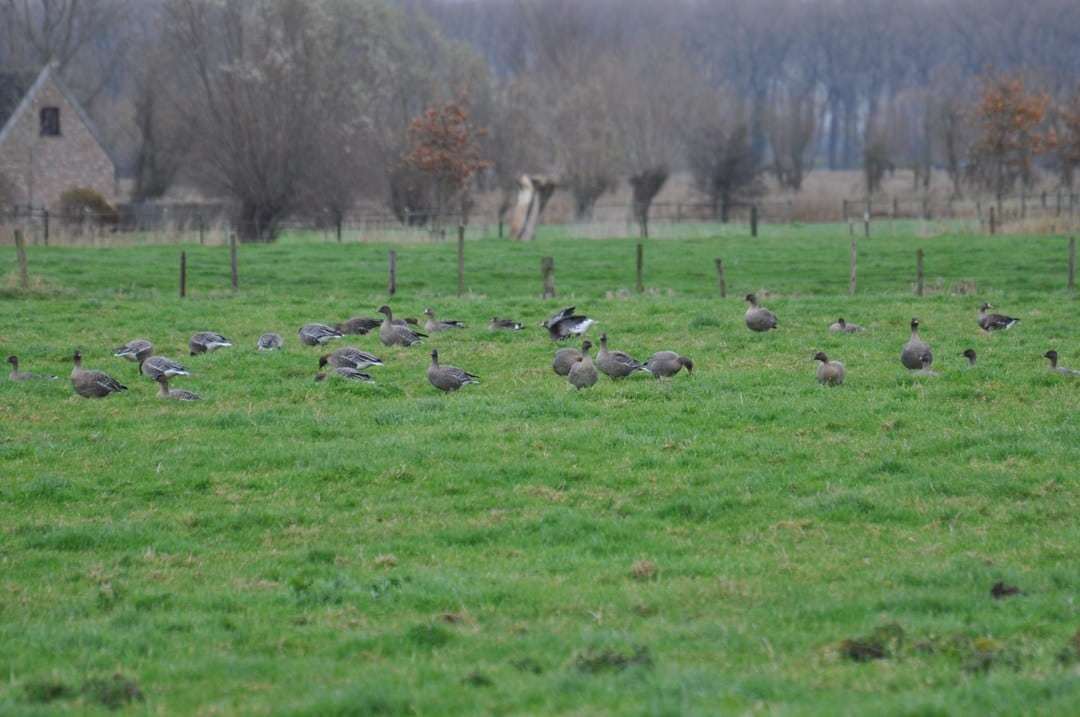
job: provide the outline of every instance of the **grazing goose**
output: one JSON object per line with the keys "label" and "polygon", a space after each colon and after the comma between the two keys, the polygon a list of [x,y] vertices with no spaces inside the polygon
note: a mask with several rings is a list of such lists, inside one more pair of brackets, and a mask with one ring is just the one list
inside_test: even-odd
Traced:
{"label": "grazing goose", "polygon": [[270,332],[262,334],[257,341],[257,351],[267,351],[280,350],[283,346],[283,339],[279,333]]}
{"label": "grazing goose", "polygon": [[[337,366],[332,368],[332,374],[344,379],[357,381],[372,382],[373,378],[368,374],[348,366]],[[324,381],[327,377],[327,373],[320,372],[315,375],[315,381],[318,382]],[[320,361],[320,367],[325,365]]]}
{"label": "grazing goose", "polygon": [[928,350],[920,356],[920,369],[913,372],[912,375],[919,376],[933,377],[939,375],[939,373],[934,371],[930,368],[933,359],[931,354]]}
{"label": "grazing goose", "polygon": [[113,356],[124,358],[133,362],[141,362],[152,355],[153,351],[153,345],[149,340],[143,339],[135,339],[122,346],[118,347],[114,352]]}
{"label": "grazing goose", "polygon": [[465,385],[479,383],[478,376],[469,373],[459,368],[451,366],[440,366],[438,360],[438,350],[431,350],[431,363],[427,370],[427,376],[430,383],[435,387],[446,392],[453,392]]}
{"label": "grazing goose", "polygon": [[338,339],[343,337],[343,333],[326,325],[318,323],[314,323],[305,325],[299,329],[298,334],[301,343],[308,346],[320,346],[332,340]]}
{"label": "grazing goose", "polygon": [[348,335],[365,335],[381,324],[381,320],[367,317],[353,317],[343,322],[335,324],[334,328],[343,334]]}
{"label": "grazing goose", "polygon": [[988,310],[994,308],[990,303],[983,303],[980,307],[979,312],[978,325],[985,331],[1006,330],[1010,328],[1019,321],[1019,319],[996,313],[988,314]]}
{"label": "grazing goose", "polygon": [[831,324],[829,328],[830,332],[851,333],[860,332],[864,330],[862,326],[855,324],[847,323],[844,318],[840,317],[835,323]]}
{"label": "grazing goose", "polygon": [[509,319],[501,319],[497,317],[493,317],[488,327],[492,330],[499,330],[518,331],[523,329],[523,324],[519,322]]}
{"label": "grazing goose", "polygon": [[595,321],[583,315],[577,315],[573,313],[576,307],[571,306],[566,308],[552,316],[547,320],[541,323],[541,327],[548,330],[550,337],[554,340],[559,341],[583,335]]}
{"label": "grazing goose", "polygon": [[977,357],[974,349],[968,348],[962,354],[968,361],[970,367],[974,367],[976,365],[976,361]]}
{"label": "grazing goose", "polygon": [[619,351],[609,351],[607,345],[607,336],[605,332],[600,339],[600,347],[595,363],[598,369],[613,379],[623,378],[637,371],[648,371],[645,365],[623,352]]}
{"label": "grazing goose", "polygon": [[319,358],[319,367],[323,368],[328,364],[336,368],[346,367],[359,370],[374,366],[384,366],[383,362],[377,357],[372,354],[351,346],[341,348]]}
{"label": "grazing goose", "polygon": [[568,375],[571,367],[582,355],[587,353],[592,347],[591,341],[585,340],[580,350],[573,347],[563,348],[556,351],[552,365],[553,369],[557,375],[564,376]]}
{"label": "grazing goose", "polygon": [[755,294],[751,293],[746,295],[745,299],[750,305],[747,310],[745,316],[745,323],[750,330],[757,332],[765,332],[777,328],[778,324],[777,317],[768,309],[759,305],[758,300]]}
{"label": "grazing goose", "polygon": [[13,355],[7,358],[7,362],[12,365],[12,370],[9,375],[10,381],[48,380],[56,380],[58,376],[37,374],[29,372],[19,372],[19,359]]}
{"label": "grazing goose", "polygon": [[158,383],[159,387],[157,395],[159,398],[183,401],[191,401],[200,400],[200,396],[192,392],[186,390],[169,388],[169,379],[165,374],[157,375],[154,380]]}
{"label": "grazing goose", "polygon": [[672,351],[660,351],[652,355],[645,363],[645,368],[659,379],[673,376],[685,367],[688,374],[692,374],[694,366],[693,361]]}
{"label": "grazing goose", "polygon": [[918,327],[920,323],[917,318],[913,318],[910,323],[911,331],[911,335],[909,340],[903,347],[901,355],[901,361],[904,366],[911,370],[916,370],[922,368],[922,356],[925,354],[929,355],[932,363],[932,352],[930,346],[921,339],[918,333]]}
{"label": "grazing goose", "polygon": [[844,381],[846,373],[843,363],[836,361],[830,361],[825,353],[818,351],[813,357],[814,360],[822,362],[817,369],[816,375],[818,381],[824,385],[833,386],[841,385]]}
{"label": "grazing goose", "polygon": [[1080,370],[1073,369],[1062,366],[1058,366],[1058,354],[1055,349],[1045,352],[1044,357],[1050,360],[1050,370],[1065,376],[1080,376]]}
{"label": "grazing goose", "polygon": [[142,374],[154,380],[163,376],[167,379],[177,376],[186,376],[190,375],[188,370],[183,366],[177,362],[163,356],[151,356],[141,363],[140,370]]}
{"label": "grazing goose", "polygon": [[380,327],[379,334],[380,341],[387,346],[403,346],[407,347],[422,342],[420,341],[428,335],[417,332],[406,326],[393,320],[392,311],[388,305],[379,306],[378,312],[384,314],[384,319]]}
{"label": "grazing goose", "polygon": [[462,322],[449,320],[438,320],[435,315],[434,311],[430,308],[426,308],[423,313],[428,317],[424,327],[425,331],[429,333],[435,333],[453,329],[462,329],[466,327]]}
{"label": "grazing goose", "polygon": [[73,388],[78,395],[88,398],[102,398],[116,392],[127,390],[127,387],[121,384],[103,372],[86,370],[82,368],[82,354],[77,350],[73,356],[74,365],[70,378]]}
{"label": "grazing goose", "polygon": [[579,356],[571,366],[567,376],[569,383],[579,390],[593,386],[598,381],[598,373],[594,364],[587,351],[583,351],[581,356]]}
{"label": "grazing goose", "polygon": [[232,343],[222,335],[214,332],[198,332],[189,339],[189,346],[190,356],[214,351],[220,348],[227,347],[231,347]]}

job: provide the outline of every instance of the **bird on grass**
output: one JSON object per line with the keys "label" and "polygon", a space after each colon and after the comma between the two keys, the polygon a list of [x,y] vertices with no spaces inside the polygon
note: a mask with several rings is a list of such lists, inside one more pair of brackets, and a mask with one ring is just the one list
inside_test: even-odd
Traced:
{"label": "bird on grass", "polygon": [[844,364],[838,361],[830,361],[825,353],[817,351],[812,359],[821,362],[817,369],[816,374],[817,380],[824,385],[831,386],[837,386],[843,384],[846,374]]}
{"label": "bird on grass", "polygon": [[[320,382],[326,380],[329,374],[348,380],[366,382],[372,382],[374,379],[368,374],[348,366],[334,366],[329,373],[325,372],[320,372],[315,375],[315,381]],[[323,367],[322,362],[319,367]]]}
{"label": "bird on grass", "polygon": [[262,334],[257,341],[257,351],[267,351],[280,350],[283,346],[283,340],[280,334],[272,332]]}
{"label": "bird on grass", "polygon": [[158,383],[159,388],[157,396],[162,399],[168,399],[182,401],[190,401],[201,400],[198,395],[190,391],[179,389],[169,389],[169,377],[163,374],[159,374],[154,380]]}
{"label": "bird on grass", "polygon": [[571,367],[583,354],[588,352],[592,345],[590,341],[585,340],[580,349],[573,347],[562,348],[556,351],[552,365],[553,370],[557,375],[564,376],[568,375]]}
{"label": "bird on grass", "polygon": [[1058,365],[1058,354],[1056,350],[1049,350],[1044,355],[1050,362],[1050,371],[1066,376],[1073,377],[1080,376],[1080,370],[1073,369]]}
{"label": "bird on grass", "polygon": [[334,328],[341,333],[348,335],[364,335],[376,328],[381,324],[381,320],[367,317],[353,317],[343,322],[335,324]]}
{"label": "bird on grass", "polygon": [[229,347],[233,345],[229,340],[220,334],[213,332],[198,332],[189,339],[189,351],[192,356],[204,353],[215,351],[220,348]]}
{"label": "bird on grass", "polygon": [[996,313],[986,313],[991,309],[995,307],[988,303],[983,303],[980,307],[979,312],[978,323],[979,327],[988,333],[997,330],[1005,330],[1009,329],[1017,323],[1020,319]]}
{"label": "bird on grass", "polygon": [[309,346],[320,346],[332,340],[338,339],[343,337],[343,333],[324,324],[315,323],[305,325],[298,330],[298,337],[302,344]]}
{"label": "bird on grass", "polygon": [[541,323],[541,327],[547,329],[550,337],[554,340],[559,341],[581,336],[594,324],[595,320],[589,318],[584,315],[574,314],[576,307],[570,306],[558,312],[545,321]]}
{"label": "bird on grass", "polygon": [[646,366],[622,351],[609,351],[608,346],[607,336],[605,332],[600,339],[600,348],[595,363],[601,372],[613,379],[619,379],[628,376],[637,371],[649,372]]}
{"label": "bird on grass", "polygon": [[430,334],[455,329],[461,329],[465,328],[465,324],[459,321],[449,320],[438,320],[432,308],[426,308],[422,314],[428,317],[423,328]]}
{"label": "bird on grass", "polygon": [[421,342],[427,335],[413,330],[408,326],[402,323],[394,321],[391,308],[387,305],[379,307],[378,312],[384,314],[384,319],[380,327],[379,334],[380,341],[387,346],[411,346]]}
{"label": "bird on grass", "polygon": [[931,369],[932,360],[932,356],[930,352],[924,352],[920,358],[920,370],[913,371],[912,375],[916,376],[931,377],[939,376],[940,374]]}
{"label": "bird on grass", "polygon": [[750,330],[757,332],[765,332],[778,328],[778,321],[776,315],[765,307],[760,306],[757,298],[755,294],[751,293],[745,296],[745,300],[750,304],[745,314],[745,323]]}
{"label": "bird on grass", "polygon": [[19,371],[19,359],[14,355],[7,357],[7,362],[12,366],[12,370],[9,374],[9,380],[17,382],[35,380],[55,380],[59,377],[52,375],[45,375]]}
{"label": "bird on grass", "polygon": [[468,384],[479,384],[479,377],[454,366],[443,366],[438,363],[438,350],[431,350],[431,362],[427,370],[427,377],[432,386],[446,392],[453,392]]}
{"label": "bird on grass", "polygon": [[977,357],[976,353],[974,349],[968,348],[962,354],[968,361],[969,367],[974,367],[976,364]]}
{"label": "bird on grass", "polygon": [[74,365],[70,378],[73,388],[78,395],[87,398],[102,398],[114,393],[127,390],[127,387],[101,371],[87,370],[82,368],[82,355],[77,349],[73,356]]}
{"label": "bird on grass", "polygon": [[673,376],[685,367],[687,373],[693,375],[694,363],[690,358],[682,356],[672,351],[660,351],[652,355],[645,363],[645,368],[657,378],[667,378]]}
{"label": "bird on grass", "polygon": [[344,367],[359,370],[374,366],[384,366],[383,362],[374,355],[354,347],[349,346],[340,348],[319,358],[319,367],[323,368],[328,364],[336,368]]}
{"label": "bird on grass", "polygon": [[904,366],[910,370],[917,370],[923,367],[923,356],[928,354],[931,363],[933,359],[930,346],[922,340],[918,333],[918,328],[921,322],[916,318],[912,318],[910,323],[911,331],[909,341],[903,346],[901,356],[901,361]]}
{"label": "bird on grass", "polygon": [[182,365],[175,361],[163,356],[152,356],[141,362],[140,368],[140,372],[144,375],[156,381],[158,378],[163,376],[167,379],[177,376],[186,376],[190,375],[189,371]]}
{"label": "bird on grass", "polygon": [[598,379],[598,373],[594,364],[587,351],[583,350],[581,355],[577,358],[571,366],[567,375],[568,382],[578,390],[595,385]]}
{"label": "bird on grass", "polygon": [[142,362],[153,354],[153,345],[148,339],[135,339],[115,349],[113,355],[134,362]]}
{"label": "bird on grass", "polygon": [[829,328],[830,332],[839,333],[855,333],[863,331],[863,327],[857,324],[848,323],[842,316],[835,323],[831,324]]}
{"label": "bird on grass", "polygon": [[519,322],[509,319],[493,317],[488,327],[492,330],[499,330],[518,331],[523,329],[523,324]]}

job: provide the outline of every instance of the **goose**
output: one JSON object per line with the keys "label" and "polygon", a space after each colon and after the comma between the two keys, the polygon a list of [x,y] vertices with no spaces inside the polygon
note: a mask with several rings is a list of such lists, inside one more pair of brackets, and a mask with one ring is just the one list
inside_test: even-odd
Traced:
{"label": "goose", "polygon": [[232,342],[220,334],[213,332],[198,332],[189,339],[189,347],[190,355],[195,355],[214,351],[220,348],[232,346]]}
{"label": "goose", "polygon": [[595,363],[597,367],[601,371],[613,379],[623,378],[637,371],[648,371],[645,365],[623,352],[619,351],[609,351],[607,345],[607,336],[605,332],[600,339],[600,348]]}
{"label": "goose", "polygon": [[824,385],[833,386],[837,386],[843,384],[845,378],[846,372],[844,364],[838,361],[830,361],[825,353],[818,351],[813,357],[814,360],[822,362],[817,369],[816,375],[818,381]]}
{"label": "goose", "polygon": [[12,365],[12,370],[9,374],[9,379],[12,381],[45,380],[55,380],[59,377],[52,375],[45,375],[19,371],[19,360],[16,356],[12,355],[7,358],[7,362]]}
{"label": "goose", "polygon": [[141,363],[140,370],[142,374],[154,380],[163,376],[167,379],[177,376],[186,376],[190,375],[189,371],[183,366],[177,362],[163,356],[151,356]]}
{"label": "goose", "polygon": [[359,370],[374,366],[383,366],[384,364],[378,357],[354,347],[349,346],[340,348],[319,358],[319,367],[323,368],[328,364],[336,368],[346,367]]}
{"label": "goose", "polygon": [[115,349],[113,355],[134,362],[141,362],[152,355],[153,351],[153,345],[149,340],[143,339],[135,339]]}
{"label": "goose", "polygon": [[298,334],[301,343],[308,346],[320,346],[332,340],[342,338],[344,334],[337,330],[326,325],[318,323],[313,323],[305,325],[299,329]]}
{"label": "goose", "polygon": [[844,318],[840,317],[835,323],[831,324],[829,328],[830,332],[849,333],[854,333],[864,331],[863,327],[857,324],[847,323]]}
{"label": "goose", "polygon": [[984,303],[980,306],[979,313],[978,324],[984,331],[989,332],[997,330],[1005,330],[1009,329],[1019,321],[1019,319],[996,313],[988,314],[988,310],[994,308],[990,303]]}
{"label": "goose", "polygon": [[545,321],[541,323],[541,327],[547,329],[551,338],[558,341],[581,336],[596,322],[583,315],[574,315],[576,307],[570,306],[555,314]]}
{"label": "goose", "polygon": [[435,315],[434,311],[430,308],[426,308],[423,313],[428,318],[424,326],[425,331],[429,333],[435,333],[453,329],[462,329],[466,327],[462,322],[450,320],[438,320]]}
{"label": "goose", "polygon": [[1058,366],[1058,353],[1054,350],[1049,350],[1044,355],[1050,362],[1050,370],[1065,376],[1080,376],[1080,370],[1073,369],[1062,366]]}
{"label": "goose", "polygon": [[747,310],[745,316],[745,323],[750,330],[757,332],[765,332],[777,328],[778,324],[777,317],[768,309],[760,306],[757,298],[755,294],[746,294],[745,299],[750,305]]}
{"label": "goose", "polygon": [[595,385],[598,379],[598,373],[595,365],[587,352],[583,351],[581,356],[578,357],[571,366],[567,376],[569,383],[579,390]]}
{"label": "goose", "polygon": [[446,392],[453,392],[466,385],[479,383],[479,377],[454,366],[440,366],[438,359],[438,350],[431,350],[431,363],[427,370],[427,376],[430,383],[435,387]]}
{"label": "goose", "polygon": [[497,317],[493,317],[488,327],[492,330],[499,330],[518,331],[523,329],[523,324],[511,319],[501,319]]}
{"label": "goose", "polygon": [[911,370],[916,370],[922,368],[922,358],[923,354],[929,355],[932,363],[932,352],[930,346],[921,339],[918,333],[918,328],[920,323],[917,318],[913,318],[910,323],[911,331],[911,335],[909,341],[903,346],[901,356],[901,361],[904,366]]}
{"label": "goose", "polygon": [[645,368],[657,378],[665,378],[673,376],[678,373],[681,369],[685,368],[688,374],[692,375],[694,366],[693,362],[690,358],[682,356],[672,351],[660,351],[652,355],[645,363]]}
{"label": "goose", "polygon": [[562,348],[556,351],[552,365],[553,370],[557,375],[564,376],[568,375],[571,367],[580,357],[591,349],[592,345],[590,341],[585,340],[580,350],[573,347]]}
{"label": "goose", "polygon": [[76,393],[86,398],[102,398],[117,392],[127,390],[127,387],[121,384],[103,372],[87,370],[82,368],[82,354],[76,350],[73,356],[74,366],[70,376],[71,383]]}
{"label": "goose", "polygon": [[968,361],[970,367],[974,367],[976,365],[976,361],[977,357],[974,349],[968,348],[962,354]]}
{"label": "goose", "polygon": [[157,396],[162,399],[167,399],[183,401],[191,401],[200,400],[200,396],[192,392],[186,390],[169,388],[169,379],[165,374],[157,375],[154,380],[158,383],[159,388]]}
{"label": "goose", "polygon": [[343,334],[348,335],[365,335],[381,324],[381,320],[367,317],[353,317],[343,322],[335,324],[334,328]]}
{"label": "goose", "polygon": [[427,335],[415,331],[407,326],[394,321],[392,311],[388,305],[379,306],[378,312],[384,314],[384,319],[380,327],[379,334],[380,341],[387,346],[395,345],[408,347],[421,342]]}
{"label": "goose", "polygon": [[[372,382],[373,378],[368,374],[348,366],[337,366],[332,368],[332,374],[344,379],[357,381]],[[328,374],[324,372],[320,372],[315,375],[315,381],[319,382],[323,381],[327,378]],[[325,364],[320,363],[320,368]]]}
{"label": "goose", "polygon": [[939,375],[939,373],[934,371],[930,368],[933,359],[931,354],[928,350],[920,356],[920,363],[921,369],[914,371],[912,375],[919,376],[933,377]]}
{"label": "goose", "polygon": [[262,334],[257,341],[257,351],[267,351],[280,350],[283,346],[283,340],[280,334],[272,332]]}

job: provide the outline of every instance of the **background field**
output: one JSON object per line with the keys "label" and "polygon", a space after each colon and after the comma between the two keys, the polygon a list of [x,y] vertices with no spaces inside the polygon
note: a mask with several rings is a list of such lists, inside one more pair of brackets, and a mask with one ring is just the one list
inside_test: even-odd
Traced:
{"label": "background field", "polygon": [[[471,327],[412,349],[385,349],[369,336],[349,341],[385,358],[374,385],[312,382],[318,351],[297,345],[300,324],[371,313],[385,298],[386,245],[322,243],[294,235],[273,246],[241,247],[241,292],[229,292],[226,248],[188,246],[191,297],[176,299],[177,246],[29,249],[35,289],[28,295],[13,289],[14,252],[4,249],[0,347],[23,358],[25,369],[67,375],[72,348],[132,387],[128,394],[91,402],[73,396],[67,382],[0,385],[0,712],[127,709],[155,713],[437,714],[458,713],[1064,714],[1080,703],[1078,470],[1080,383],[1049,374],[1041,354],[1052,347],[1080,367],[1077,303],[1065,292],[1065,240],[1043,237],[884,237],[861,242],[859,295],[847,297],[847,227],[767,228],[762,236],[646,242],[646,294],[633,294],[633,240],[583,241],[555,235],[524,245],[490,239],[467,242],[467,297],[457,298],[454,245],[399,245],[398,313],[415,316],[428,304]],[[643,376],[576,394],[549,370],[553,346],[535,324],[569,303],[597,318],[615,346],[639,356],[670,347],[694,358],[697,372],[662,384]],[[108,349],[141,335],[194,370],[181,384],[206,400],[188,405],[159,402],[150,383]],[[920,316],[942,377],[914,380],[897,362],[911,316]],[[484,379],[456,395],[439,395],[424,379],[428,348]],[[767,336],[746,331],[739,296],[752,289],[780,315],[781,329]],[[815,384],[810,356],[819,348],[848,364],[849,383],[831,391]],[[982,299],[1023,320],[1007,334],[981,337],[973,319]],[[209,328],[235,339],[235,349],[187,359],[186,337]],[[559,299],[540,301],[539,257],[555,256]],[[912,296],[915,248],[926,250],[928,297]],[[257,355],[253,341],[267,329],[286,335],[285,352]],[[490,334],[484,326],[495,313],[527,322],[521,334]],[[840,315],[869,328],[862,336],[831,336],[825,328]],[[718,299],[713,258],[727,263],[729,299]],[[989,589],[1001,579],[1023,594],[995,601]],[[970,345],[981,354],[978,368],[967,371],[959,354]]]}

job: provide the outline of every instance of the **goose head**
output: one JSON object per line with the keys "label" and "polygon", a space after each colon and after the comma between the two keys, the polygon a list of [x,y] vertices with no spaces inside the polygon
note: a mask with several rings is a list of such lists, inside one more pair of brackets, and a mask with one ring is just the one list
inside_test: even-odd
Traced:
{"label": "goose head", "polygon": [[823,352],[819,351],[814,354],[812,360],[820,361],[827,364],[828,360],[827,355]]}
{"label": "goose head", "polygon": [[912,331],[916,331],[920,325],[920,321],[916,318],[912,318],[910,324]]}
{"label": "goose head", "polygon": [[846,322],[844,318],[840,317],[837,322],[841,328],[846,326]]}
{"label": "goose head", "polygon": [[1054,350],[1048,350],[1043,356],[1048,359],[1054,364],[1056,364],[1058,357],[1058,353]]}
{"label": "goose head", "polygon": [[920,361],[924,369],[929,367],[932,362],[932,355],[929,353],[923,353],[920,357]]}
{"label": "goose head", "polygon": [[423,314],[429,318],[433,319],[435,318],[435,314],[433,310],[429,307],[424,309]]}
{"label": "goose head", "polygon": [[973,349],[969,348],[964,350],[962,354],[963,357],[967,358],[970,362],[974,363],[976,359],[976,353]]}
{"label": "goose head", "polygon": [[18,365],[18,360],[16,356],[12,355],[6,359],[7,363],[11,364],[16,370]]}
{"label": "goose head", "polygon": [[581,350],[582,354],[587,354],[592,347],[592,342],[587,340],[583,342]]}
{"label": "goose head", "polygon": [[82,355],[79,350],[75,350],[73,357],[74,364],[77,366],[80,366],[82,361]]}
{"label": "goose head", "polygon": [[681,365],[686,368],[688,374],[693,374],[694,365],[693,361],[689,358],[680,356],[678,360]]}
{"label": "goose head", "polygon": [[607,337],[606,332],[601,334],[600,340],[600,344],[601,346],[606,348],[607,344]]}
{"label": "goose head", "polygon": [[755,294],[751,293],[745,295],[744,300],[752,305],[757,305],[757,298]]}
{"label": "goose head", "polygon": [[984,302],[980,307],[980,312],[984,313],[988,310],[994,308],[990,303]]}
{"label": "goose head", "polygon": [[389,306],[384,304],[377,309],[377,312],[383,314],[389,318],[392,314],[391,310]]}
{"label": "goose head", "polygon": [[437,366],[438,364],[438,354],[437,350],[433,349],[431,352],[431,357],[433,365]]}
{"label": "goose head", "polygon": [[324,368],[328,364],[329,360],[329,354],[325,354],[327,355],[320,356],[318,363],[319,369]]}

